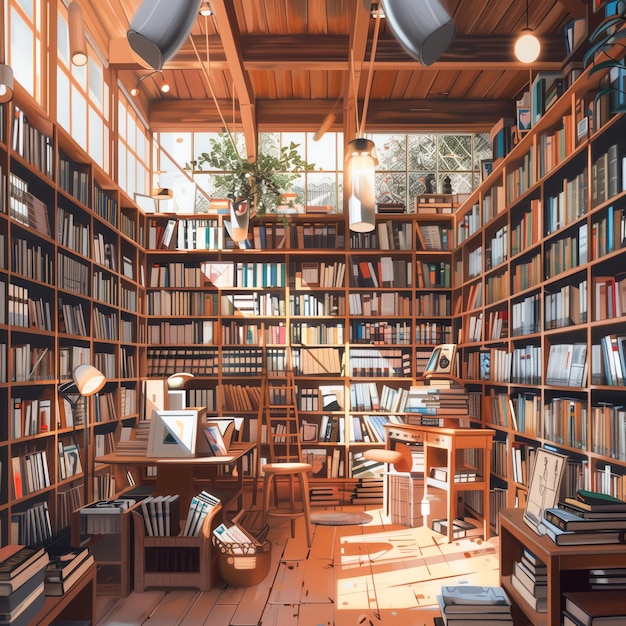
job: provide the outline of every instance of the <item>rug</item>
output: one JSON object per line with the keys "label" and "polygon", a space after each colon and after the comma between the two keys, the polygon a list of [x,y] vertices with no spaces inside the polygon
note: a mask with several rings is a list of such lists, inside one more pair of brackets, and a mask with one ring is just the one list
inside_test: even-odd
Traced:
{"label": "rug", "polygon": [[373,517],[367,513],[355,512],[321,512],[311,514],[311,523],[319,525],[334,526],[352,525],[365,524],[372,521]]}

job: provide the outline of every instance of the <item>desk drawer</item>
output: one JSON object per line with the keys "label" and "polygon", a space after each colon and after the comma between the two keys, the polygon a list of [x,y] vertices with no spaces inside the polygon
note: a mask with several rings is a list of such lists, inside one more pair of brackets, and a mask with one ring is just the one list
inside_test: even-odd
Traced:
{"label": "desk drawer", "polygon": [[399,441],[406,443],[416,444],[420,444],[424,442],[424,433],[413,430],[398,428],[391,426],[387,426],[387,439]]}
{"label": "desk drawer", "polygon": [[426,443],[429,445],[447,449],[452,449],[452,436],[443,434],[429,432],[426,436]]}

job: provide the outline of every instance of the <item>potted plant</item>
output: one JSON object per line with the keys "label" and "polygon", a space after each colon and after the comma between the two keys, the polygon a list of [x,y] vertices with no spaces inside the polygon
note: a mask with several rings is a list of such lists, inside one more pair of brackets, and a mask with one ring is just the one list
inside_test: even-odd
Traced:
{"label": "potted plant", "polygon": [[289,189],[290,184],[297,178],[300,172],[314,170],[314,165],[306,162],[297,151],[298,145],[292,142],[289,146],[282,146],[277,156],[260,150],[256,160],[251,162],[240,156],[229,134],[221,133],[218,137],[209,139],[209,150],[198,155],[195,160],[188,164],[186,168],[197,170],[208,169],[217,170],[224,173],[216,174],[214,178],[216,192],[232,200],[237,207],[245,206],[249,217],[258,216],[273,212],[279,204],[281,194]]}

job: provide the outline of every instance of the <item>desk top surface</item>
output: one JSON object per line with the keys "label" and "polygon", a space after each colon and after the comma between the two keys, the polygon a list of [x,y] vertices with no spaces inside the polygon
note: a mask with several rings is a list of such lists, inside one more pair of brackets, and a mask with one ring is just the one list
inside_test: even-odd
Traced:
{"label": "desk top surface", "polygon": [[239,459],[254,448],[255,444],[246,442],[233,442],[230,447],[227,455],[219,456],[174,457],[170,458],[141,456],[126,456],[113,453],[97,457],[95,461],[99,463],[110,464],[149,465],[172,464],[199,465],[216,465],[233,463]]}

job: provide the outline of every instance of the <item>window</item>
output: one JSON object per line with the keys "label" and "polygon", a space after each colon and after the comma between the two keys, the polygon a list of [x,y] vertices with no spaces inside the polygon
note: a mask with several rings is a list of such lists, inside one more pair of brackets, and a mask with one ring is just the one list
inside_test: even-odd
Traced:
{"label": "window", "polygon": [[41,0],[8,0],[8,24],[9,32],[7,56],[8,62],[13,68],[15,78],[40,105],[45,106],[42,84],[42,62],[42,44],[41,40],[42,24],[42,12],[45,5]]}

